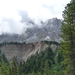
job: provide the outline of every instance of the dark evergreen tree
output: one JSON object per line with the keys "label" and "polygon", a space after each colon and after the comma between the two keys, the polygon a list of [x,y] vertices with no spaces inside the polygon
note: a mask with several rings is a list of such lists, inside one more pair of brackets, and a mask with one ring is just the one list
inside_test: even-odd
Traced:
{"label": "dark evergreen tree", "polygon": [[10,75],[9,72],[10,67],[7,65],[7,63],[2,62],[0,68],[0,75]]}
{"label": "dark evergreen tree", "polygon": [[11,73],[10,71],[11,75],[19,75],[19,69],[17,61],[15,56],[14,55],[13,60],[11,64],[11,71],[10,69]]}
{"label": "dark evergreen tree", "polygon": [[64,71],[64,75],[75,75],[75,0],[71,0],[70,3],[66,4],[68,5],[66,6],[64,11],[63,12],[63,19],[61,28],[62,34],[61,35],[62,39],[61,44],[61,50],[64,57],[64,61],[62,62],[64,66],[66,66]]}
{"label": "dark evergreen tree", "polygon": [[49,63],[47,59],[44,64],[44,74],[42,75],[51,75],[50,72]]}

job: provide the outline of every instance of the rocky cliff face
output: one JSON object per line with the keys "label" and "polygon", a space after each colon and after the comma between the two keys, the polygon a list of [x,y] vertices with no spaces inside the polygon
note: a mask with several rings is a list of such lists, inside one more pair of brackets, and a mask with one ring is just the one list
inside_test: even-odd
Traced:
{"label": "rocky cliff face", "polygon": [[47,46],[48,48],[48,45],[44,43],[38,42],[40,43],[36,43],[24,44],[16,43],[18,44],[8,44],[1,46],[0,45],[0,49],[3,53],[4,52],[5,55],[10,62],[13,56],[17,56],[17,57],[19,61],[24,60],[24,61],[28,59],[27,58],[36,53],[37,51],[38,53],[41,52],[43,49],[44,51]]}
{"label": "rocky cliff face", "polygon": [[[38,43],[34,43],[24,44],[26,43],[20,44],[21,43],[13,44],[8,44],[1,46],[0,45],[0,49],[5,55],[8,60],[11,61],[13,56],[17,56],[18,60],[19,61],[23,61],[21,60],[26,61],[27,59],[27,58],[34,54],[38,52],[39,53],[47,48],[48,46],[46,43],[42,42],[36,42]],[[51,46],[54,51],[57,47],[56,45],[52,44]]]}

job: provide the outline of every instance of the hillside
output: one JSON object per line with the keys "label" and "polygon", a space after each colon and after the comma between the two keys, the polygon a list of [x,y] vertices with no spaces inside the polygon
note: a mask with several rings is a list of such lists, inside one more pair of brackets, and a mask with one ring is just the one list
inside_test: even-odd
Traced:
{"label": "hillside", "polygon": [[[62,73],[63,75],[63,68],[64,68],[61,64],[61,62],[63,59],[61,52],[59,50],[59,46],[58,48],[59,44],[55,42],[50,41],[52,42],[45,41],[40,43],[35,43],[34,48],[33,46],[33,50],[35,47],[37,50],[38,47],[36,46],[41,45],[40,48],[40,52],[38,49],[35,53],[34,51],[35,54],[31,55],[26,61],[21,60],[23,61],[18,62],[17,58],[19,58],[19,56],[15,57],[17,56],[13,56],[11,63],[10,61],[9,60],[8,62],[3,52],[1,50],[0,53],[0,59],[1,57],[0,62],[0,74],[3,75],[51,75],[49,74],[54,75],[60,75]],[[32,44],[28,44],[26,48],[31,47]],[[56,47],[53,51],[53,47],[54,48],[53,45],[57,46]],[[19,43],[17,43],[16,46],[20,46],[21,47]],[[11,50],[8,52],[12,53],[11,52],[13,53]],[[6,43],[5,45],[7,48],[7,45]],[[42,46],[44,49],[44,50],[41,48]],[[11,47],[9,45],[11,45],[10,43],[8,46]],[[23,45],[25,46],[25,44],[20,44]],[[4,46],[4,45],[2,46],[3,48]],[[10,57],[12,55],[11,53]],[[50,47],[51,45],[52,47]]]}
{"label": "hillside", "polygon": [[[34,43],[28,43],[30,44],[22,43],[8,43],[2,44],[0,45],[0,49],[5,55],[10,62],[13,56],[17,56],[17,57],[19,61],[24,60],[24,61],[27,60],[28,56],[29,57],[37,52],[39,53],[44,50],[49,46],[47,43],[43,42],[38,42]],[[53,50],[55,50],[57,46],[53,44],[51,46]]]}

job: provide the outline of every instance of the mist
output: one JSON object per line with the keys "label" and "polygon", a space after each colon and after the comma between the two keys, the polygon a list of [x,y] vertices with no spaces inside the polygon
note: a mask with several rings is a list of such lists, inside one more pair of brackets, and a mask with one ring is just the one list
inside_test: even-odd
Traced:
{"label": "mist", "polygon": [[65,5],[71,0],[62,0],[64,1],[56,0],[58,1],[52,0],[10,0],[12,1],[8,0],[1,0],[0,3],[0,35],[3,34],[8,34],[6,33],[11,34],[19,34],[19,35],[23,33],[28,29],[26,28],[33,28],[35,25],[35,27],[39,26],[40,28],[41,24],[40,22],[43,21],[45,22],[48,18],[49,19],[56,17],[59,19],[62,19],[62,10],[63,12]]}
{"label": "mist", "polygon": [[27,28],[32,28],[34,26],[31,24],[26,24],[32,20],[28,17],[28,14],[24,11],[18,11],[20,17],[22,18],[19,20],[18,21],[13,18],[7,18],[3,17],[1,20],[0,25],[0,35],[3,34],[19,34],[19,35],[26,31]]}

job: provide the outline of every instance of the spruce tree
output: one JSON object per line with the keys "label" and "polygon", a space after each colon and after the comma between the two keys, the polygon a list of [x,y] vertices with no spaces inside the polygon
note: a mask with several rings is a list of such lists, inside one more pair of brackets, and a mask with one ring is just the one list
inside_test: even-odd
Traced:
{"label": "spruce tree", "polygon": [[66,65],[64,72],[65,75],[75,75],[75,0],[71,0],[70,3],[67,4],[64,11],[63,12],[63,19],[61,29],[62,34],[61,35],[62,38],[61,45],[60,45],[62,53],[64,57],[64,61],[62,62],[65,67]]}
{"label": "spruce tree", "polygon": [[11,75],[19,75],[19,69],[18,64],[16,59],[17,59],[14,55],[13,60],[13,62],[11,64],[11,70],[10,71]]}
{"label": "spruce tree", "polygon": [[44,75],[50,75],[50,70],[48,60],[46,60],[44,66]]}
{"label": "spruce tree", "polygon": [[9,69],[10,69],[8,65],[7,64],[7,63],[2,62],[0,68],[0,75],[11,75],[9,73]]}

